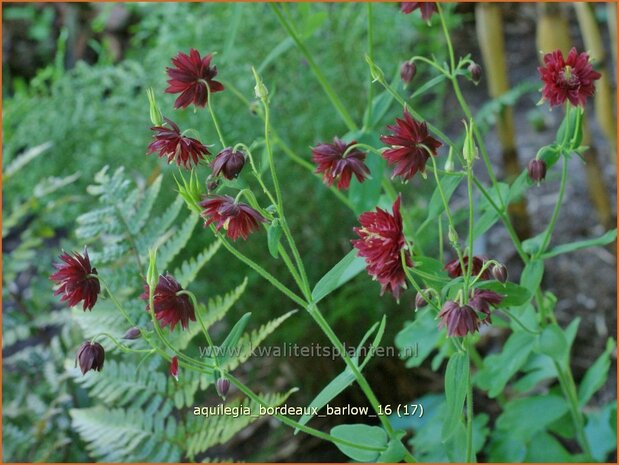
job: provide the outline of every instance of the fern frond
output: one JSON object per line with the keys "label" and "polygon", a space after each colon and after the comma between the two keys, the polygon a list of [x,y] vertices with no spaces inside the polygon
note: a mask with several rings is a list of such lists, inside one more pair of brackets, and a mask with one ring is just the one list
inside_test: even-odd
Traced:
{"label": "fern frond", "polygon": [[162,215],[147,223],[136,240],[138,249],[140,256],[147,256],[149,248],[151,248],[158,237],[162,235],[174,222],[182,210],[183,202],[182,198],[177,197],[173,203],[166,209]]}
{"label": "fern frond", "polygon": [[132,220],[129,226],[131,233],[135,235],[142,229],[148,219],[157,198],[159,194],[162,182],[162,177],[160,174],[153,183],[147,189],[142,197],[136,212],[132,217]]}
{"label": "fern frond", "polygon": [[215,254],[221,246],[221,242],[217,240],[208,246],[197,256],[183,262],[180,267],[174,271],[174,275],[177,281],[185,288],[193,281],[200,270]]}
{"label": "fern frond", "polygon": [[174,258],[183,248],[187,243],[191,237],[193,231],[200,218],[196,215],[189,215],[178,230],[174,232],[171,236],[159,249],[157,256],[157,263],[158,269],[163,273]]}
{"label": "fern frond", "polygon": [[[189,457],[194,457],[199,454],[218,444],[223,444],[238,432],[250,424],[261,418],[259,408],[259,404],[251,400],[249,402],[245,399],[242,404],[245,407],[249,407],[251,414],[247,415],[245,414],[235,417],[231,415],[220,415],[204,417],[197,414],[187,420],[187,428],[188,436],[186,440],[187,453]],[[294,389],[284,393],[279,393],[263,395],[258,395],[270,406],[276,406],[282,404],[296,390]],[[226,404],[227,407],[237,407],[241,405],[241,400],[236,400]]]}
{"label": "fern frond", "polygon": [[298,310],[293,310],[285,314],[264,324],[260,328],[249,333],[244,334],[241,338],[233,355],[225,364],[226,370],[231,371],[247,360],[254,352],[259,345],[285,321]]}
{"label": "fern frond", "polygon": [[209,299],[206,306],[200,305],[198,311],[202,312],[206,326],[209,327],[224,317],[225,315],[241,296],[245,290],[247,283],[247,277],[245,277],[242,283],[234,289],[223,295],[218,295]]}
{"label": "fern frond", "polygon": [[177,437],[177,423],[175,418],[169,414],[169,409],[164,409],[148,412],[136,408],[124,409],[107,409],[100,406],[91,408],[70,410],[73,426],[87,444],[87,448],[94,457],[102,461],[111,462],[151,461],[162,462],[178,462],[181,457],[181,444]]}

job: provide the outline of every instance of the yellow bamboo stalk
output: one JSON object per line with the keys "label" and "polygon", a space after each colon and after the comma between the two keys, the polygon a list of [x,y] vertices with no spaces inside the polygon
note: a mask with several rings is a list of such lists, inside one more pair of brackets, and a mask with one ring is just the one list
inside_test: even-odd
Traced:
{"label": "yellow bamboo stalk", "polygon": [[607,10],[608,24],[611,42],[611,51],[613,58],[613,68],[615,68],[617,64],[617,8],[616,3],[612,2],[607,4]]}
{"label": "yellow bamboo stalk", "polygon": [[[596,82],[596,94],[594,98],[595,114],[602,131],[613,149],[612,153],[615,154],[616,142],[616,121],[614,113],[615,98],[612,90],[610,76],[606,69],[606,51],[604,47],[600,30],[591,5],[587,3],[577,2],[573,4],[584,40],[585,46],[589,53],[591,58],[596,65],[596,70],[602,74],[601,78]],[[616,164],[616,156],[612,156],[611,159]]]}
{"label": "yellow bamboo stalk", "polygon": [[[536,42],[540,55],[540,62],[544,54],[558,49],[567,54],[572,45],[566,12],[563,6],[559,4],[539,4],[538,9],[538,19],[536,35]],[[587,114],[583,120],[583,144],[590,147],[582,156],[586,160],[585,171],[590,199],[597,213],[600,223],[607,228],[612,224],[612,210],[606,185],[603,176],[603,170],[598,157],[598,152],[592,139],[587,120]]]}
{"label": "yellow bamboo stalk", "polygon": [[[489,94],[493,98],[499,97],[510,89],[509,79],[507,73],[506,54],[505,49],[501,5],[489,3],[477,3],[475,10],[477,36],[481,51]],[[521,172],[516,145],[512,107],[504,107],[498,116],[497,123],[497,134],[502,147],[502,156],[505,178],[509,181],[518,176]],[[517,233],[520,238],[530,237],[530,225],[527,210],[526,198],[509,205],[509,213]]]}

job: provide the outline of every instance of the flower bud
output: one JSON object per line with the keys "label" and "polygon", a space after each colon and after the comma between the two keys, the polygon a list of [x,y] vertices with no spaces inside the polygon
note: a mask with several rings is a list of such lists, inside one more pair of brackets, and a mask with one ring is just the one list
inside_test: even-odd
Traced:
{"label": "flower bud", "polygon": [[414,77],[416,73],[416,66],[414,62],[406,61],[401,65],[400,72],[401,79],[406,86],[411,82]]}
{"label": "flower bud", "polygon": [[471,63],[468,68],[468,70],[471,76],[471,80],[476,84],[480,83],[481,78],[481,74],[482,70],[480,65],[476,63]]}
{"label": "flower bud", "polygon": [[163,116],[157,104],[154,91],[152,88],[147,88],[147,96],[149,101],[149,105],[150,117],[151,121],[154,126],[161,126],[163,123]]}
{"label": "flower bud", "polygon": [[528,175],[531,180],[538,183],[545,179],[546,173],[546,165],[544,161],[539,159],[533,159],[529,162],[528,169]]}
{"label": "flower bud", "polygon": [[229,390],[230,385],[230,381],[228,379],[221,377],[223,378],[219,378],[216,382],[216,390],[219,396],[220,396],[224,401]]}
{"label": "flower bud", "polygon": [[506,282],[508,278],[508,271],[505,265],[498,263],[493,266],[492,270],[492,274],[494,278],[498,281],[502,283]]}
{"label": "flower bud", "polygon": [[467,125],[466,121],[463,121],[465,128],[465,135],[463,147],[463,157],[467,162],[470,167],[476,158],[478,158],[478,151],[477,147],[475,143],[474,132],[474,122],[471,118],[470,123]]}
{"label": "flower bud", "polygon": [[173,356],[171,360],[171,362],[169,370],[170,375],[175,378],[176,381],[178,381],[178,360],[177,356]]}
{"label": "flower bud", "polygon": [[455,164],[453,158],[453,148],[454,147],[450,146],[448,156],[444,166],[444,170],[447,172],[451,173],[451,172],[455,171]]}
{"label": "flower bud", "polygon": [[415,308],[418,309],[422,308],[428,304],[424,296],[421,292],[417,292],[415,300]]}
{"label": "flower bud", "polygon": [[141,337],[141,332],[140,328],[136,327],[131,327],[133,328],[129,328],[125,334],[122,338],[122,339],[129,340],[133,340],[137,339]]}
{"label": "flower bud", "polygon": [[459,237],[457,232],[453,226],[449,225],[448,236],[448,238],[451,244],[456,245],[457,245],[459,241]]}
{"label": "flower bud", "polygon": [[366,54],[365,58],[370,68],[370,73],[372,78],[372,82],[381,82],[381,83],[385,82],[385,78],[384,73],[381,68],[376,65],[369,56],[369,55]]}
{"label": "flower bud", "polygon": [[261,77],[258,74],[256,70],[252,67],[252,72],[253,72],[256,84],[254,88],[255,94],[258,99],[264,100],[267,98],[268,94],[268,90],[267,88],[262,81]]}
{"label": "flower bud", "polygon": [[105,352],[103,347],[99,343],[87,341],[80,346],[77,355],[75,365],[79,364],[79,365],[83,375],[90,370],[99,371],[103,368],[105,357]]}
{"label": "flower bud", "polygon": [[231,180],[236,178],[244,167],[245,161],[245,157],[243,153],[230,147],[226,147],[218,154],[210,165],[210,166],[213,171],[213,176],[223,175],[226,179]]}
{"label": "flower bud", "polygon": [[220,183],[220,179],[218,178],[212,178],[210,175],[206,183],[207,190],[209,194],[212,193],[219,187]]}

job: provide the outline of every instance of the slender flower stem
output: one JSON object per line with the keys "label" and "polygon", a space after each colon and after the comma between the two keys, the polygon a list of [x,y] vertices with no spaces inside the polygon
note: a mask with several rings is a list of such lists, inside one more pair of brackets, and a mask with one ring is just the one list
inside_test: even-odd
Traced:
{"label": "slender flower stem", "polygon": [[111,341],[117,348],[123,352],[128,353],[147,353],[152,352],[152,349],[134,349],[123,345],[114,337],[108,333],[100,333],[92,339],[93,343],[96,338],[102,337],[106,337],[111,340]]}
{"label": "slender flower stem", "polygon": [[222,146],[222,149],[226,147],[226,145],[217,119],[213,107],[213,102],[212,102],[210,86],[206,80],[200,80],[205,83],[207,90],[207,105],[208,109],[219,139]]}
{"label": "slender flower stem", "polygon": [[567,159],[564,155],[562,158],[562,173],[559,196],[555,205],[552,216],[541,246],[534,258],[539,258],[546,250],[551,240],[552,236],[560,211],[566,188],[568,176],[568,164]]}
{"label": "slender flower stem", "polygon": [[294,29],[292,25],[284,16],[277,5],[271,3],[270,6],[277,17],[280,23],[295,43],[297,47],[304,56],[317,79],[336,110],[350,131],[357,131],[358,129],[353,119],[348,112],[346,108],[328,82],[321,69],[317,64],[311,54]]}

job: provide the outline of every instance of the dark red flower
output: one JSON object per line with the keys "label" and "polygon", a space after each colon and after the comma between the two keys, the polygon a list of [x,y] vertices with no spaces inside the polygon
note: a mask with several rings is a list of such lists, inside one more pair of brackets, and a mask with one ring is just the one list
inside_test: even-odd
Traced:
{"label": "dark red flower", "polygon": [[75,365],[79,364],[81,370],[84,375],[88,370],[99,371],[103,368],[105,357],[105,352],[103,347],[99,343],[87,341],[80,346],[77,353]]}
{"label": "dark red flower", "polygon": [[574,46],[569,52],[565,60],[560,49],[547,54],[543,58],[544,66],[537,68],[544,85],[542,92],[543,98],[549,101],[551,106],[562,105],[567,99],[574,106],[580,105],[584,107],[587,97],[593,96],[595,92],[594,80],[600,79],[601,74],[594,70],[589,60],[589,56],[586,52],[578,53]]}
{"label": "dark red flower", "polygon": [[82,255],[77,252],[72,252],[72,255],[63,251],[59,258],[65,263],[55,263],[54,266],[57,271],[50,276],[50,280],[56,282],[59,286],[54,293],[54,295],[62,295],[61,301],[67,301],[69,306],[73,307],[83,300],[83,310],[91,310],[96,303],[100,290],[100,284],[98,279],[91,275],[97,275],[97,270],[91,266],[86,247]]}
{"label": "dark red flower", "polygon": [[506,282],[508,278],[508,272],[507,267],[503,264],[495,264],[492,268],[491,273],[492,271],[492,276],[498,281],[502,283]]}
{"label": "dark red flower", "polygon": [[356,144],[356,140],[347,144],[335,136],[332,144],[321,143],[312,148],[312,160],[317,166],[316,173],[323,173],[323,181],[327,186],[331,186],[337,179],[337,188],[341,190],[348,189],[353,173],[359,182],[363,182],[370,174],[369,169],[364,162],[366,154],[355,148],[351,150],[344,156],[348,148]]}
{"label": "dark red flower", "polygon": [[[162,328],[170,324],[170,331],[173,331],[177,323],[181,323],[182,329],[186,329],[190,320],[195,322],[195,309],[189,297],[185,294],[177,295],[183,288],[170,274],[160,275],[153,295],[155,318],[159,320]],[[144,292],[140,297],[146,301],[146,310],[150,311],[149,302],[149,287],[146,283],[144,287]]]}
{"label": "dark red flower", "polygon": [[425,21],[429,21],[433,13],[435,13],[438,11],[437,7],[436,2],[401,2],[401,11],[405,14],[409,14],[418,8],[421,12],[422,19]]}
{"label": "dark red flower", "polygon": [[490,312],[490,307],[496,307],[503,301],[504,296],[493,291],[482,289],[474,289],[468,303],[469,306],[478,312],[479,312],[485,315],[481,320],[482,323],[491,323]]}
{"label": "dark red flower", "polygon": [[191,169],[193,165],[197,165],[204,157],[210,153],[206,147],[201,142],[196,139],[188,137],[182,135],[179,127],[173,122],[167,118],[164,118],[169,127],[161,126],[150,127],[155,134],[153,135],[154,141],[149,144],[147,154],[158,153],[160,158],[167,158],[168,163],[176,162],[178,166],[183,166],[187,169]]}
{"label": "dark red flower", "polygon": [[177,356],[173,356],[171,360],[171,363],[169,369],[170,375],[176,379],[178,382],[178,360]]}
{"label": "dark red flower", "polygon": [[167,93],[180,93],[174,104],[175,108],[185,108],[191,104],[201,107],[204,107],[208,102],[207,82],[211,94],[224,90],[224,86],[220,82],[213,80],[217,74],[217,68],[211,65],[212,55],[209,54],[202,58],[197,50],[191,49],[188,55],[179,51],[176,57],[171,60],[174,67],[166,67],[167,73],[170,78],[168,81],[169,87],[164,91]]}
{"label": "dark red flower", "polygon": [[[452,279],[464,275],[459,259],[454,259],[446,264],[444,268]],[[485,262],[487,261],[487,257],[474,256],[472,264],[472,276],[476,277],[481,271]],[[489,280],[491,275],[489,269],[485,269],[479,279],[485,280]],[[464,255],[463,259],[465,270],[468,269],[469,263],[469,257]]]}
{"label": "dark red flower", "polygon": [[449,337],[450,336],[462,337],[469,333],[473,334],[479,327],[479,318],[474,309],[468,305],[460,305],[453,301],[446,301],[438,315],[441,320],[438,328],[447,327]]}
{"label": "dark red flower", "polygon": [[251,233],[259,229],[259,223],[267,221],[260,213],[244,203],[234,201],[236,200],[231,197],[226,195],[214,195],[212,196],[207,196],[199,205],[204,208],[202,215],[205,219],[205,226],[215,223],[216,229],[219,230],[223,227],[230,239],[235,240],[241,236],[245,241]]}
{"label": "dark red flower", "polygon": [[[377,207],[375,212],[365,212],[358,218],[361,226],[353,229],[360,239],[350,241],[359,252],[359,256],[365,258],[367,273],[381,284],[381,296],[387,290],[398,300],[402,290],[406,288],[406,278],[401,258],[401,252],[406,246],[406,241],[403,233],[402,218],[400,211],[400,196],[393,203],[392,214]],[[407,250],[406,255],[407,266],[412,266],[410,254]]]}
{"label": "dark red flower", "polygon": [[245,157],[242,152],[233,150],[231,147],[226,147],[218,154],[210,165],[213,176],[219,176],[221,173],[226,179],[231,180],[237,177],[243,168],[245,163]]}
{"label": "dark red flower", "polygon": [[528,165],[528,175],[531,180],[538,183],[545,179],[547,170],[546,164],[543,160],[539,159],[532,159]]}
{"label": "dark red flower", "polygon": [[399,176],[406,180],[410,180],[418,171],[424,173],[426,163],[429,158],[429,152],[436,157],[436,151],[442,144],[437,140],[430,136],[425,122],[419,122],[413,119],[406,109],[404,111],[404,119],[396,118],[396,124],[387,126],[387,129],[391,131],[392,135],[384,135],[380,137],[381,141],[392,146],[391,148],[383,151],[382,155],[387,160],[389,165],[395,165],[392,177]]}

